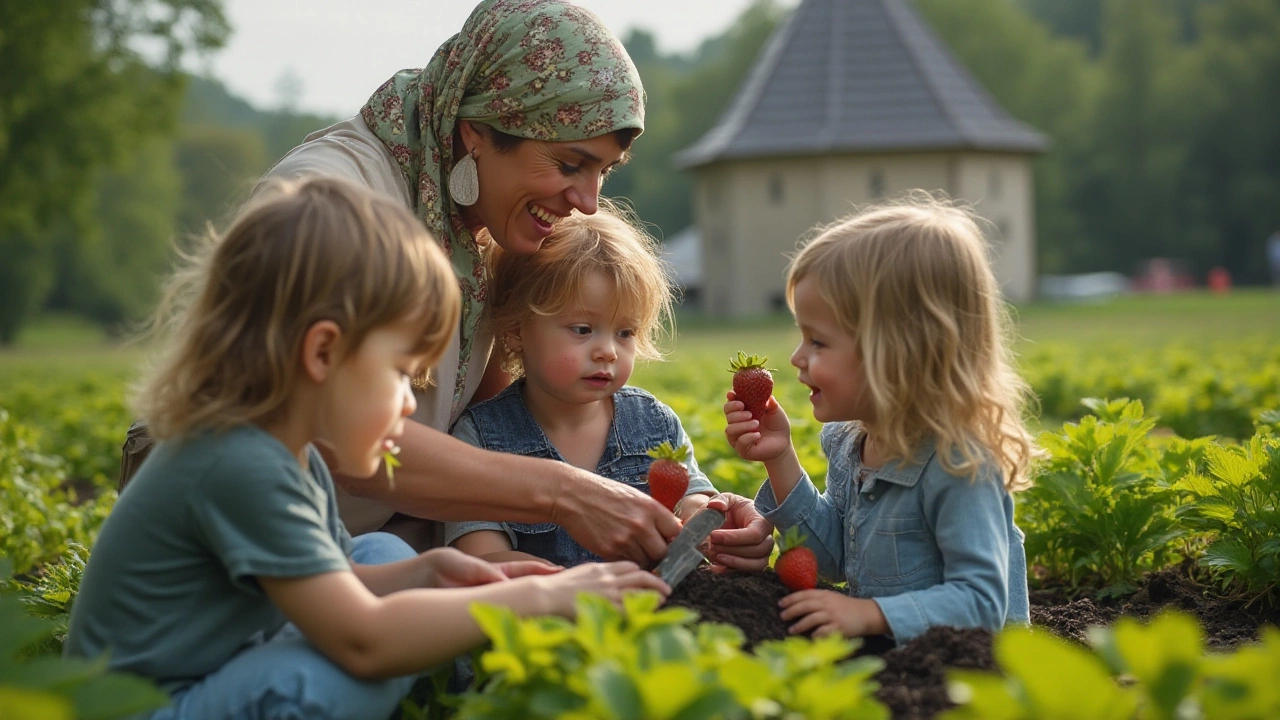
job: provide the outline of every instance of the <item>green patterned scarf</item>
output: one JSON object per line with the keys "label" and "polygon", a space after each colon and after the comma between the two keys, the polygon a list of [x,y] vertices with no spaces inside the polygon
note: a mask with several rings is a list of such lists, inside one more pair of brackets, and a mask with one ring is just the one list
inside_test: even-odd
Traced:
{"label": "green patterned scarf", "polygon": [[519,137],[548,141],[586,140],[626,128],[643,129],[644,92],[636,69],[619,40],[589,11],[559,0],[484,0],[473,11],[460,32],[442,44],[424,70],[402,70],[380,87],[361,110],[362,119],[395,156],[415,197],[415,209],[451,259],[463,296],[459,366],[453,397],[455,415],[461,404],[474,338],[486,301],[486,280],[480,248],[465,226],[448,192],[448,175],[455,162],[454,133],[458,118],[474,120]]}

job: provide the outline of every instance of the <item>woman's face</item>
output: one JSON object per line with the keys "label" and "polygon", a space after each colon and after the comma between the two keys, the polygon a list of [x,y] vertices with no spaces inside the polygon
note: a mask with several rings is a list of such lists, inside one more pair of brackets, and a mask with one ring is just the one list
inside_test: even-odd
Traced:
{"label": "woman's face", "polygon": [[500,152],[491,141],[489,133],[477,130],[466,121],[461,124],[465,145],[476,149],[480,191],[477,204],[463,209],[463,216],[469,226],[483,226],[504,250],[520,254],[536,252],[557,222],[575,210],[588,215],[596,213],[599,192],[605,176],[625,159],[626,153],[612,133],[581,141],[550,142],[526,139],[510,150]]}

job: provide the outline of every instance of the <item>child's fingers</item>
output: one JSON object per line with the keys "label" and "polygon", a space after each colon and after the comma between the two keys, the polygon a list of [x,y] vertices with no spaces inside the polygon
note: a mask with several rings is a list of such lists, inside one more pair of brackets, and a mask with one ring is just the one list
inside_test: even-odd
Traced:
{"label": "child's fingers", "polygon": [[745,410],[745,404],[737,400],[726,402],[723,407],[724,412],[727,416],[732,413],[739,412]]}
{"label": "child's fingers", "polygon": [[784,609],[783,618],[794,617],[797,615],[788,616],[784,613],[799,605],[806,605],[810,608],[804,612],[811,611],[816,608],[816,604],[820,599],[819,590],[814,589],[812,590],[803,590],[790,593],[782,598],[779,602],[779,606]]}
{"label": "child's fingers", "polygon": [[812,634],[815,637],[824,637],[830,635],[843,635],[843,631],[837,623],[833,622],[829,622],[814,630]]}
{"label": "child's fingers", "polygon": [[734,444],[734,448],[739,454],[744,456],[748,454],[755,443],[759,442],[762,436],[758,431],[755,431],[742,434]]}
{"label": "child's fingers", "polygon": [[497,564],[500,571],[508,578],[514,578],[532,575],[544,575],[553,574],[563,571],[563,567],[552,563],[528,560],[530,561],[510,561]]}
{"label": "child's fingers", "polygon": [[829,623],[830,619],[824,611],[816,611],[806,615],[797,622],[789,626],[788,632],[792,634],[805,634],[815,629]]}

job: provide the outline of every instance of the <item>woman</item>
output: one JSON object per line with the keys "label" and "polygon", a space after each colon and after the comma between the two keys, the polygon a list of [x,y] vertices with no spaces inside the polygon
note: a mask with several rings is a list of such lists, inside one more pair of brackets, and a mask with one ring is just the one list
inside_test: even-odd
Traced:
{"label": "woman", "polygon": [[[369,480],[342,479],[341,515],[353,534],[382,529],[398,534],[419,549],[442,544],[441,524],[419,519],[553,522],[565,527],[574,539],[605,558],[628,558],[647,566],[665,555],[668,541],[679,531],[679,521],[647,495],[563,463],[481,450],[450,438],[445,431],[469,403],[491,396],[511,381],[495,362],[486,370],[492,339],[481,323],[486,293],[481,251],[489,241],[515,253],[536,252],[557,221],[575,211],[594,214],[603,177],[626,159],[630,143],[643,130],[643,91],[637,71],[618,39],[591,12],[559,0],[486,0],[477,6],[458,34],[442,44],[425,70],[400,71],[373,94],[358,116],[311,135],[268,172],[268,178],[317,174],[343,176],[392,196],[411,207],[444,246],[462,288],[464,302],[460,332],[433,373],[431,385],[420,389],[417,411],[403,437],[393,483],[380,474]],[[771,528],[744,497],[722,495],[711,505],[729,511],[725,528],[712,537],[712,558],[730,569],[763,569],[772,547]]]}

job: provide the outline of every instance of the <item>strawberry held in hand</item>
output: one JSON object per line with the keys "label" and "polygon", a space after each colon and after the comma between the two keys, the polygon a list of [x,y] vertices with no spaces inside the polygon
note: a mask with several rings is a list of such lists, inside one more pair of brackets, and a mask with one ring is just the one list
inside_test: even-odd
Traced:
{"label": "strawberry held in hand", "polygon": [[740,350],[736,359],[731,359],[729,370],[734,373],[733,382],[733,391],[737,400],[742,401],[754,420],[761,420],[765,414],[765,407],[772,394],[773,386],[771,371],[764,366],[769,358],[754,355],[748,356]]}
{"label": "strawberry held in hand", "polygon": [[648,479],[651,496],[673,512],[677,503],[682,499],[687,491],[690,479],[688,470],[683,463],[687,456],[688,450],[687,445],[675,449],[668,441],[648,451],[649,456],[655,458],[648,470]]}
{"label": "strawberry held in hand", "polygon": [[785,586],[794,591],[816,588],[818,577],[818,568],[816,558],[813,552],[802,544],[805,538],[795,526],[786,532],[779,545],[781,552],[774,566],[775,571]]}

